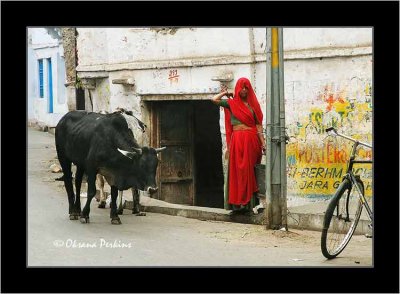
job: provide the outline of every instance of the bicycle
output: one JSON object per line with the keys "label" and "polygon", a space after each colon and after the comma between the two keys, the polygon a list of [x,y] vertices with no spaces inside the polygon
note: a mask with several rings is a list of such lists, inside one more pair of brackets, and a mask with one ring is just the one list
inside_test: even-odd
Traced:
{"label": "bicycle", "polygon": [[356,160],[355,157],[358,145],[361,145],[372,149],[371,145],[364,143],[342,134],[338,133],[335,128],[331,127],[326,129],[328,135],[341,137],[354,142],[348,163],[346,173],[329,204],[325,213],[321,239],[321,247],[322,253],[327,259],[332,259],[339,255],[348,244],[355,231],[360,219],[361,213],[364,206],[370,221],[368,226],[372,231],[373,216],[373,212],[366,199],[364,193],[364,185],[359,175],[353,174],[353,164],[372,164],[373,160]]}

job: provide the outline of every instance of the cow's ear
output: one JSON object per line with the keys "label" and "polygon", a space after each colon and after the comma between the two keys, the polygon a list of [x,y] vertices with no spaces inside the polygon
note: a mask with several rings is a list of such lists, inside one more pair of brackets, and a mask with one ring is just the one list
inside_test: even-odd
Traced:
{"label": "cow's ear", "polygon": [[122,150],[118,148],[117,148],[119,152],[123,154],[125,156],[131,159],[133,159],[136,155],[137,157],[137,153],[135,152],[131,152]]}

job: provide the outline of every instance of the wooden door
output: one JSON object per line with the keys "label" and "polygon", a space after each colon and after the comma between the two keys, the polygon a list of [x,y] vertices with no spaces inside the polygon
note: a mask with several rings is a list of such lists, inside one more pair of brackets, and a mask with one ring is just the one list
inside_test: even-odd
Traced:
{"label": "wooden door", "polygon": [[159,199],[167,202],[181,204],[194,205],[194,195],[193,154],[193,107],[191,101],[170,101],[166,102],[158,102],[156,107],[157,111],[158,128],[158,146],[167,147],[161,154],[161,161],[158,173]]}

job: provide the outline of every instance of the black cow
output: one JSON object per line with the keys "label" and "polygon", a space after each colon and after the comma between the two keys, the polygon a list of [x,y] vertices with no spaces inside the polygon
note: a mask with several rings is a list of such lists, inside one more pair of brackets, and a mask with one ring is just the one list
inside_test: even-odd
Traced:
{"label": "black cow", "polygon": [[[119,113],[123,114],[131,128],[134,134],[134,137],[145,132],[147,126],[135,116],[134,117],[133,112],[120,107],[118,107],[113,113]],[[106,195],[104,191],[105,178],[101,174],[97,174],[96,185],[100,192],[100,196],[98,200],[100,202],[98,206],[100,208],[105,208],[106,204]],[[138,216],[142,216],[147,215],[143,212],[140,212],[140,195],[138,189],[131,188],[132,192],[133,206],[132,213]],[[117,211],[119,215],[123,214],[123,205],[122,203],[123,191],[119,191],[118,195],[119,203]],[[108,114],[109,112],[105,110],[100,110],[99,113],[104,114]]]}
{"label": "black cow", "polygon": [[[98,173],[103,175],[111,187],[111,209],[110,216],[112,224],[121,224],[117,213],[116,200],[119,192],[131,188],[147,191],[151,194],[157,191],[155,176],[158,163],[157,153],[161,152],[164,148],[140,147],[137,143],[132,131],[132,127],[122,113],[101,114],[93,112],[79,111],[70,111],[60,120],[55,129],[55,137],[57,154],[64,174],[64,180],[69,202],[69,212],[71,220],[77,220],[79,215],[82,223],[89,223],[90,203],[96,193],[95,177]],[[80,191],[83,173],[86,173],[88,187],[86,204],[81,212]],[[77,168],[75,177],[76,197],[73,190],[71,166],[73,162]]]}

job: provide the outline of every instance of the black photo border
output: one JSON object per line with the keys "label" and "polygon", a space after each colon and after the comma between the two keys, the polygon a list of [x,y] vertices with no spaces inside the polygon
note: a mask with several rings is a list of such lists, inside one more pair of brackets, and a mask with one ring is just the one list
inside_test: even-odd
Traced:
{"label": "black photo border", "polygon": [[[143,292],[229,292],[233,293],[272,292],[331,292],[371,292],[390,293],[399,292],[399,191],[398,187],[399,171],[398,163],[399,105],[399,2],[314,2],[214,1],[185,2],[181,1],[113,2],[94,1],[82,2],[77,1],[63,2],[49,1],[39,2],[1,1],[1,8],[1,138],[1,176],[1,292],[68,292],[90,292],[94,293]],[[26,27],[41,27],[46,26],[136,26],[247,27],[268,26],[301,27],[341,26],[346,27],[373,27],[374,35],[373,57],[374,133],[374,193],[375,201],[374,268],[141,268],[26,268],[26,218],[25,214],[26,172],[26,115]]]}

